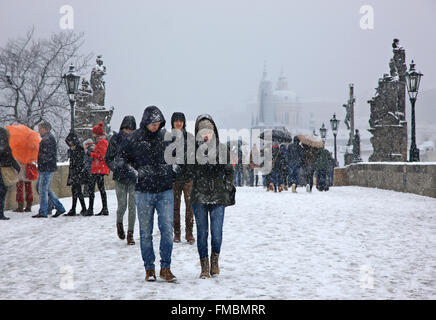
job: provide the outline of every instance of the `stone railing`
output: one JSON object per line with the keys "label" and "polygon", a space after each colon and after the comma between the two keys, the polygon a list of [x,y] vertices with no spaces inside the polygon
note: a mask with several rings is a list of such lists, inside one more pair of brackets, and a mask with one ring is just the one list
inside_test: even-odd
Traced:
{"label": "stone railing", "polygon": [[436,162],[429,163],[385,162],[368,162],[362,163],[352,164],[343,168],[336,168],[334,174],[334,186],[358,186],[384,189],[417,194],[436,198]]}
{"label": "stone railing", "polygon": [[[51,190],[60,198],[71,197],[72,195],[70,186],[67,186],[67,183],[69,168],[68,164],[58,164],[58,169],[55,173],[52,182],[51,186]],[[5,211],[14,209],[17,207],[16,198],[16,187],[14,186],[9,188],[5,201]],[[114,189],[114,183],[112,177],[112,171],[110,175],[105,177],[105,186],[106,190]],[[33,193],[34,199],[33,204],[39,204],[39,198],[35,188],[36,181],[33,181],[32,185],[33,187]],[[70,208],[65,208],[68,210]],[[98,191],[98,188],[95,189]]]}

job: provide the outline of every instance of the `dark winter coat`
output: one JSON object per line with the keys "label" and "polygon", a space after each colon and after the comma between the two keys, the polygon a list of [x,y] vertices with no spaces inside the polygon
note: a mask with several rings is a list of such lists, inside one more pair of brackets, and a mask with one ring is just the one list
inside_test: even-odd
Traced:
{"label": "dark winter coat", "polygon": [[281,172],[283,169],[283,155],[280,149],[279,145],[273,145],[272,148],[272,170],[276,172]]}
{"label": "dark winter coat", "polygon": [[303,165],[304,157],[304,153],[303,148],[300,144],[300,141],[296,138],[295,137],[293,143],[288,146],[288,162],[289,166],[295,167],[298,168],[302,166]]}
{"label": "dark winter coat", "polygon": [[68,156],[70,160],[69,169],[69,173],[67,181],[67,185],[70,186],[74,184],[86,184],[88,181],[88,173],[85,167],[84,159],[85,155],[85,152],[82,145],[79,140],[78,136],[74,133],[70,133],[65,140],[68,146],[70,146],[69,143],[71,143],[75,146],[74,150],[70,148],[68,150]]}
{"label": "dark winter coat", "polygon": [[[184,125],[181,131],[182,131],[184,141],[184,145],[183,164],[178,163],[179,168],[175,175],[175,182],[188,182],[190,178],[188,177],[187,172],[187,166],[189,166],[188,161],[188,141],[194,142],[194,136],[190,133],[186,131],[186,119],[184,114],[180,112],[175,112],[172,116],[171,121],[172,129],[174,129],[174,122],[178,120],[183,121]],[[175,158],[176,154],[176,150],[174,150],[173,155]],[[173,142],[177,139],[174,135]],[[195,156],[194,154],[190,156]]]}
{"label": "dark winter coat", "polygon": [[[165,150],[170,142],[164,140],[166,130],[164,128],[166,122],[162,113],[156,106],[150,106],[145,109],[139,129],[131,133],[122,141],[119,152],[115,159],[116,167],[125,172],[129,179],[138,179],[134,190],[145,193],[160,193],[172,189],[173,183],[173,174],[172,165],[166,163],[164,156]],[[147,125],[160,121],[160,127],[158,131],[153,133],[147,129]]]}
{"label": "dark winter coat", "polygon": [[317,159],[318,149],[304,145],[303,147],[304,157],[304,162],[303,162],[305,167],[310,167],[314,166]]}
{"label": "dark winter coat", "polygon": [[323,148],[321,149],[319,149],[319,151],[317,159],[315,165],[315,169],[318,171],[327,171],[329,166],[329,159],[331,158],[330,153],[327,149]]}
{"label": "dark winter coat", "polygon": [[48,133],[43,136],[39,146],[38,160],[37,165],[38,163],[38,172],[55,172],[57,169],[57,145],[56,141],[54,137],[51,133]]}
{"label": "dark winter coat", "polygon": [[284,171],[287,170],[288,162],[287,150],[286,145],[282,144],[280,146],[281,158],[282,156],[281,162],[282,160],[281,166]]}
{"label": "dark winter coat", "polygon": [[[195,126],[195,136],[197,136],[199,122],[206,119],[210,121],[214,127],[215,142],[217,146],[217,150],[221,150],[226,153],[227,160],[227,164],[219,164],[219,153],[217,152],[216,164],[211,163],[199,164],[196,158],[196,163],[188,167],[188,174],[193,178],[193,185],[191,193],[191,204],[216,205],[222,205],[226,206],[230,205],[230,194],[233,188],[234,170],[230,160],[229,150],[225,144],[220,144],[218,132],[217,128],[212,118],[208,115],[202,115],[197,118]],[[203,143],[201,142],[196,142],[196,150]]]}
{"label": "dark winter coat", "polygon": [[17,174],[20,170],[20,166],[17,162],[13,157],[12,155],[12,151],[9,145],[9,134],[6,128],[0,128],[0,167],[12,167],[17,170]]}
{"label": "dark winter coat", "polygon": [[136,130],[136,119],[132,116],[125,116],[121,124],[119,133],[114,133],[111,139],[110,139],[108,148],[106,152],[105,159],[106,164],[113,173],[113,180],[121,183],[128,184],[136,181],[129,178],[128,172],[125,170],[118,170],[115,161],[115,159],[119,152],[121,143],[122,143],[128,134],[123,131],[123,129]]}

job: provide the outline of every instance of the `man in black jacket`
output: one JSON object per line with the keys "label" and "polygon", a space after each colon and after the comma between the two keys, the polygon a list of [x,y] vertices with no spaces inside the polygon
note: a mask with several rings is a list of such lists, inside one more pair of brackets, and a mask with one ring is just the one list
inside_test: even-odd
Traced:
{"label": "man in black jacket", "polygon": [[127,135],[136,130],[136,119],[132,116],[126,116],[122,121],[119,132],[114,134],[111,139],[105,156],[105,161],[107,165],[113,172],[113,179],[115,183],[115,188],[118,206],[117,211],[117,219],[116,224],[118,237],[122,240],[126,239],[123,223],[124,215],[128,205],[128,221],[127,244],[132,245],[136,244],[133,238],[134,227],[136,218],[136,209],[134,196],[136,180],[129,178],[127,172],[124,170],[118,170],[115,161],[116,156],[119,152],[120,145],[127,136]]}
{"label": "man in black jacket", "polygon": [[182,192],[184,193],[185,207],[185,238],[188,243],[192,244],[196,241],[193,235],[193,222],[194,220],[192,208],[190,202],[190,195],[192,187],[192,179],[187,176],[186,170],[187,166],[188,140],[189,138],[193,144],[194,142],[194,136],[186,131],[186,119],[184,114],[180,112],[176,112],[172,114],[171,122],[173,134],[177,135],[178,133],[182,135],[183,141],[183,164],[180,164],[180,168],[175,177],[175,181],[173,185],[174,197],[174,242],[179,243],[181,240],[181,233],[180,212],[181,198]]}
{"label": "man in black jacket", "polygon": [[52,217],[57,217],[66,211],[64,207],[55,194],[50,189],[51,182],[55,171],[57,170],[57,145],[54,136],[50,133],[51,129],[51,125],[47,122],[43,122],[37,127],[42,138],[39,148],[38,159],[38,169],[39,175],[36,184],[36,188],[40,198],[40,210],[37,215],[31,216],[34,218],[47,218],[48,214],[49,200],[56,210],[56,214]]}
{"label": "man in black jacket", "polygon": [[176,280],[170,269],[173,244],[173,212],[174,208],[173,181],[173,172],[172,165],[165,162],[165,150],[169,143],[164,140],[165,132],[164,128],[166,121],[161,111],[156,106],[150,106],[145,109],[139,129],[128,135],[121,144],[119,153],[115,160],[117,168],[125,172],[128,177],[137,178],[135,189],[135,199],[140,229],[140,246],[146,272],[146,281],[152,281],[156,280],[155,269],[155,257],[152,240],[154,216],[155,209],[158,215],[158,224],[161,235],[160,246],[161,265],[160,277],[166,281],[171,282]]}

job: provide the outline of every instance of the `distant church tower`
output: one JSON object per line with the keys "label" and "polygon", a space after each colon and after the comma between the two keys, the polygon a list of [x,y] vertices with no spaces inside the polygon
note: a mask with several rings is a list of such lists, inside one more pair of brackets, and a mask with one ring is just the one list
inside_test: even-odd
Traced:
{"label": "distant church tower", "polygon": [[258,114],[259,114],[258,122],[264,124],[271,124],[275,123],[276,119],[275,118],[276,114],[274,106],[273,95],[272,82],[267,79],[266,63],[265,62],[261,83],[260,81],[258,93],[259,110]]}

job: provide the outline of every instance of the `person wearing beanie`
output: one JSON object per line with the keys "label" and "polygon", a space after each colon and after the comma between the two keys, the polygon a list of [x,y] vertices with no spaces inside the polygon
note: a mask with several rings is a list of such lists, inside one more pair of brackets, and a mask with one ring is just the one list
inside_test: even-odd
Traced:
{"label": "person wearing beanie", "polygon": [[156,281],[155,266],[155,256],[153,246],[153,232],[154,214],[157,210],[158,225],[160,232],[160,278],[168,282],[174,282],[177,278],[170,272],[173,243],[174,198],[173,191],[173,169],[172,164],[168,164],[165,159],[165,151],[171,142],[165,140],[165,128],[166,121],[160,109],[155,106],[149,106],[144,111],[139,129],[128,135],[121,144],[119,153],[115,160],[126,174],[136,180],[135,197],[140,233],[140,248],[145,270],[145,281]]}
{"label": "person wearing beanie", "polygon": [[123,219],[128,206],[128,220],[127,243],[129,245],[134,245],[135,243],[133,236],[134,228],[136,217],[136,208],[134,196],[136,181],[128,176],[128,172],[119,168],[115,159],[119,152],[119,147],[126,137],[132,132],[136,130],[136,119],[132,116],[125,116],[122,122],[118,133],[114,133],[110,141],[105,157],[105,161],[110,170],[113,172],[113,180],[114,180],[118,206],[117,211],[116,225],[118,237],[123,241],[126,237],[124,230]]}
{"label": "person wearing beanie", "polygon": [[[186,119],[184,114],[180,112],[175,112],[172,116],[171,121],[173,137],[177,137],[178,133],[182,134],[184,146],[183,159],[176,159],[180,169],[175,175],[175,180],[173,184],[174,200],[174,242],[179,243],[181,239],[180,209],[182,192],[184,193],[185,209],[185,239],[189,244],[193,244],[195,241],[193,234],[193,224],[194,220],[192,208],[190,202],[190,195],[192,187],[192,180],[186,175],[187,161],[187,154],[188,150],[187,146],[188,140],[194,141],[194,138],[192,134],[186,131]],[[174,150],[174,155],[176,154],[176,150]]]}
{"label": "person wearing beanie", "polygon": [[[209,278],[212,276],[217,276],[220,272],[218,261],[220,253],[223,236],[223,228],[225,207],[234,204],[234,196],[235,188],[233,184],[234,178],[234,169],[232,165],[229,161],[229,151],[226,145],[220,143],[219,139],[218,130],[211,116],[209,115],[202,115],[197,118],[195,127],[196,147],[196,155],[195,164],[188,166],[187,173],[193,180],[193,185],[191,193],[191,203],[195,217],[197,232],[197,247],[200,260],[201,270],[200,278]],[[210,224],[211,244],[211,248],[210,265],[209,263],[208,244],[209,226]],[[222,161],[223,157],[226,161]]]}
{"label": "person wearing beanie", "polygon": [[90,180],[88,185],[89,197],[89,204],[88,209],[85,216],[90,216],[94,215],[93,209],[95,196],[94,190],[96,183],[100,192],[102,204],[102,210],[96,216],[109,215],[108,207],[107,202],[107,195],[105,190],[104,181],[104,176],[109,174],[109,169],[105,162],[105,156],[108,146],[108,142],[105,138],[104,126],[103,122],[101,122],[93,127],[92,131],[94,138],[97,142],[95,148],[92,150],[88,148],[87,153],[92,159],[91,174]]}

